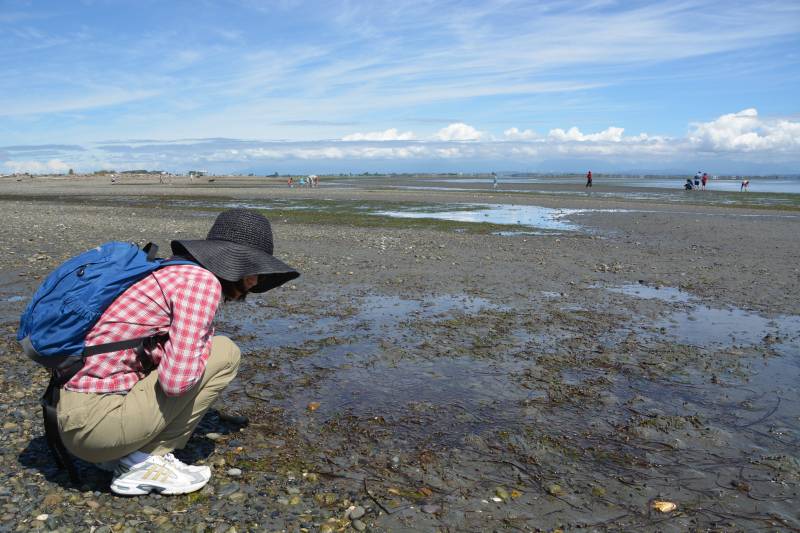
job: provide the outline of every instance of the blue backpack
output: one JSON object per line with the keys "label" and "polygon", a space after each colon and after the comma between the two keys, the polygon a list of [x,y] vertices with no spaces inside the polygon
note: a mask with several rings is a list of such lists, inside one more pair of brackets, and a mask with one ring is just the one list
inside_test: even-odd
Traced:
{"label": "blue backpack", "polygon": [[36,291],[21,318],[17,338],[26,354],[32,359],[50,370],[50,381],[41,399],[44,426],[47,443],[59,467],[66,468],[72,481],[77,484],[81,481],[77,470],[60,437],[57,418],[57,407],[61,387],[82,368],[86,356],[134,348],[139,356],[144,355],[143,348],[157,338],[153,336],[85,347],[85,336],[112,302],[129,287],[157,269],[170,265],[197,263],[183,259],[165,260],[156,257],[157,246],[151,243],[141,249],[133,243],[108,242],[66,261],[50,274]]}
{"label": "blue backpack", "polygon": [[133,348],[151,338],[128,339],[118,342],[89,347],[85,347],[84,338],[110,304],[129,287],[160,267],[177,264],[197,264],[187,260],[167,260],[156,258],[157,246],[151,243],[141,249],[136,244],[121,242],[108,242],[68,260],[52,272],[39,287],[21,317],[17,338],[26,354],[37,363],[61,373],[81,362],[85,356]]}

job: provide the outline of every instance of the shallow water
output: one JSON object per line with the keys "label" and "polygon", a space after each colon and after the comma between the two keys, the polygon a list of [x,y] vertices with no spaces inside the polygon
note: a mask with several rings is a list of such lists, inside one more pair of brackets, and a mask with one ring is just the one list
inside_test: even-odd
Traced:
{"label": "shallow water", "polygon": [[464,222],[487,223],[506,225],[516,225],[558,231],[578,231],[582,228],[575,224],[563,220],[564,217],[577,213],[575,209],[556,209],[536,206],[520,205],[488,204],[462,204],[447,210],[436,211],[432,209],[422,212],[413,210],[393,211],[377,211],[370,214],[400,218],[429,218]]}

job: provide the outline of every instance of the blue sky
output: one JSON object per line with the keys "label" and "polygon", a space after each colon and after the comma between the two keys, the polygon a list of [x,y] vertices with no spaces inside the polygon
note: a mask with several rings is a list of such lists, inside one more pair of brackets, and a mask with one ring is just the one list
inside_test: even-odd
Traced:
{"label": "blue sky", "polygon": [[582,1],[393,2],[203,1],[0,1],[0,172],[152,168],[178,171],[201,167],[217,172],[273,172],[477,170],[580,170],[589,165],[600,171],[692,171],[701,166],[714,172],[800,172],[800,4],[796,0],[755,2],[681,1]]}

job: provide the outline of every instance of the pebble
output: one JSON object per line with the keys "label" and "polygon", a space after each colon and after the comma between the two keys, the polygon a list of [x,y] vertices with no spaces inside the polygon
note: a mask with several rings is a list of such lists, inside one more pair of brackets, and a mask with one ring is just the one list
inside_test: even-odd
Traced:
{"label": "pebble", "polygon": [[440,511],[441,507],[437,505],[430,504],[422,506],[422,510],[423,512],[429,514],[434,514]]}
{"label": "pebble", "polygon": [[47,520],[49,516],[48,514],[41,514],[36,517],[36,520],[41,521],[43,522]]}
{"label": "pebble", "polygon": [[366,529],[366,525],[363,521],[356,519],[357,520],[353,520],[351,524],[353,528],[357,530],[358,531],[363,531]]}
{"label": "pebble", "polygon": [[231,468],[227,470],[227,474],[232,477],[237,477],[242,475],[242,470],[238,468]]}
{"label": "pebble", "polygon": [[361,506],[354,506],[348,511],[347,516],[350,520],[357,519],[363,517],[365,513],[365,509]]}
{"label": "pebble", "polygon": [[218,441],[222,439],[224,437],[221,434],[212,432],[213,433],[208,433],[204,436],[209,439],[213,441]]}
{"label": "pebble", "polygon": [[231,495],[239,490],[239,483],[233,482],[222,486],[219,488],[218,497],[225,497]]}

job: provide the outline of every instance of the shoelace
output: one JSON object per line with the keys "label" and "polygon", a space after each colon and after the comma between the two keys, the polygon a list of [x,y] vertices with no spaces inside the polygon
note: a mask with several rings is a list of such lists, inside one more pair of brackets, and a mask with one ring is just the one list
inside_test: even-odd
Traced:
{"label": "shoelace", "polygon": [[197,472],[201,471],[202,467],[195,466],[186,464],[181,461],[171,453],[164,454],[162,457],[166,463],[168,463],[179,469],[182,469],[186,471]]}
{"label": "shoelace", "polygon": [[181,461],[171,453],[168,453],[162,456],[165,462],[169,463],[178,468],[183,469],[191,469],[190,466],[186,464]]}

